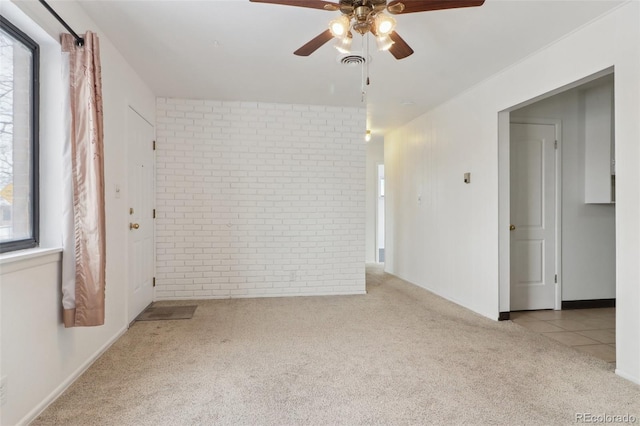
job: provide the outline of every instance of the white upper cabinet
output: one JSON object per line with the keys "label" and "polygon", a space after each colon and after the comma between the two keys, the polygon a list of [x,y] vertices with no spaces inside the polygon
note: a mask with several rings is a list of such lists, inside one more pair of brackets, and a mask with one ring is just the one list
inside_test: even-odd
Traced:
{"label": "white upper cabinet", "polygon": [[585,151],[585,203],[592,204],[606,204],[615,202],[614,131],[614,117],[613,82],[587,89],[583,92],[584,98],[584,129]]}

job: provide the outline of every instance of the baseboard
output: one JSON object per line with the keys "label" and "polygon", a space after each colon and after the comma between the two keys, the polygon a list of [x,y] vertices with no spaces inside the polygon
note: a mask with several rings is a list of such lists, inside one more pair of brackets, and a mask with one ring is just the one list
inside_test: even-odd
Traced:
{"label": "baseboard", "polygon": [[50,404],[51,404],[65,391],[111,346],[127,331],[127,327],[120,330],[100,348],[53,391],[39,404],[18,422],[16,426],[28,425],[47,409]]}
{"label": "baseboard", "polygon": [[498,322],[499,321],[505,321],[510,320],[510,312],[499,312]]}
{"label": "baseboard", "polygon": [[581,309],[604,308],[615,307],[616,298],[611,299],[602,299],[582,300],[566,301],[562,301],[562,310]]}
{"label": "baseboard", "polygon": [[208,300],[248,299],[274,298],[287,297],[311,297],[334,296],[344,296],[363,295],[367,294],[365,289],[360,291],[335,292],[329,293],[316,292],[314,293],[282,293],[274,294],[246,295],[204,296],[174,297],[166,298],[155,298],[154,302],[169,301],[185,301]]}
{"label": "baseboard", "polygon": [[615,369],[615,374],[619,376],[636,384],[640,385],[640,378],[629,375],[625,373],[618,369]]}
{"label": "baseboard", "polygon": [[415,283],[393,273],[389,272],[385,269],[385,273],[412,285],[427,291],[436,296],[454,304],[469,311],[489,319],[496,322],[495,311],[490,313],[477,310],[465,304],[461,301],[455,298],[442,294],[431,288],[427,286]]}

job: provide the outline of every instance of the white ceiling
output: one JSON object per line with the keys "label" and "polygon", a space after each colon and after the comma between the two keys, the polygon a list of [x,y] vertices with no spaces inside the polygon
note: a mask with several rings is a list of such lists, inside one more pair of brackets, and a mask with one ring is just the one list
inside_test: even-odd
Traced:
{"label": "white ceiling", "polygon": [[[296,57],[292,52],[326,29],[328,22],[338,16],[339,12],[249,2],[249,0],[153,1],[77,0],[158,96],[204,99],[254,101],[349,106],[362,106],[361,97],[362,70],[360,66],[348,67],[337,62],[338,53],[329,42],[309,57]],[[417,13],[397,16],[397,31],[416,52],[410,57],[397,61],[387,52],[378,52],[371,39],[369,68],[370,82],[365,100],[369,127],[376,135],[406,122],[587,23],[623,2],[615,0],[487,0],[482,7]],[[357,33],[354,37],[354,48],[362,43]]]}

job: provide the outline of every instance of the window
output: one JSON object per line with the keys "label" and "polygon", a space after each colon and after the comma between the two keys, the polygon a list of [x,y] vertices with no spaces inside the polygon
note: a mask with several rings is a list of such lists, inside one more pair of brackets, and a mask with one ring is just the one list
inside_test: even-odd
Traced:
{"label": "window", "polygon": [[0,252],[4,252],[35,247],[38,242],[38,100],[39,50],[38,44],[0,15]]}

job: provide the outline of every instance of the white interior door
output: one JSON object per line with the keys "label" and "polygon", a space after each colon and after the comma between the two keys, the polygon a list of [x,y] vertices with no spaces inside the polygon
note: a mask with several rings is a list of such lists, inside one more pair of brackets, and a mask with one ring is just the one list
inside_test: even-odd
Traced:
{"label": "white interior door", "polygon": [[510,191],[511,209],[510,213],[511,221],[511,295],[510,306],[512,311],[522,310],[555,309],[556,269],[556,130],[554,125],[544,124],[519,124],[511,123],[510,161],[511,179]]}
{"label": "white interior door", "polygon": [[129,322],[133,321],[153,300],[153,279],[155,266],[154,259],[154,219],[155,173],[155,160],[153,148],[154,130],[151,124],[132,109],[128,107],[127,116],[128,178],[129,216],[128,253],[129,298],[128,303]]}

